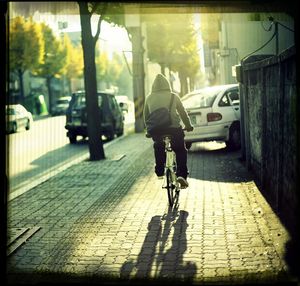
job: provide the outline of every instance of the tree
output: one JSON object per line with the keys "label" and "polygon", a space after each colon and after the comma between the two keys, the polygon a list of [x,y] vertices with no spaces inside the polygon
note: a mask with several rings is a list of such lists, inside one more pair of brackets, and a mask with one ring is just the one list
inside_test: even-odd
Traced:
{"label": "tree", "polygon": [[18,75],[20,86],[20,102],[24,104],[24,97],[23,76],[25,71],[28,70],[32,71],[40,64],[43,62],[44,45],[41,28],[39,25],[34,23],[30,17],[27,21],[22,16],[18,16],[12,20],[10,24],[9,37],[9,67],[11,72],[16,72]]}
{"label": "tree", "polygon": [[54,77],[58,77],[64,73],[65,73],[67,54],[60,40],[55,37],[50,27],[44,23],[40,23],[44,39],[44,48],[43,63],[39,65],[39,66],[35,71],[36,75],[46,78],[47,87],[49,96],[49,110],[50,114],[52,113],[53,99],[53,94],[51,86],[51,81]]}
{"label": "tree", "polygon": [[64,35],[64,45],[66,52],[66,69],[65,74],[68,81],[69,89],[70,94],[71,92],[71,80],[75,78],[81,78],[83,75],[83,55],[82,50],[80,46],[73,46],[69,37],[70,36]]}
{"label": "tree", "polygon": [[147,40],[148,56],[151,62],[156,62],[160,65],[161,69],[161,73],[165,75],[165,69],[169,64],[169,55],[171,51],[171,44],[176,34],[173,35],[173,38],[170,37],[171,29],[171,24],[168,15],[165,17],[161,17],[157,18],[154,14],[154,16],[147,16],[145,19],[147,23]]}
{"label": "tree", "polygon": [[[124,25],[124,19],[123,6],[117,3],[83,2],[77,2],[79,6],[81,26],[82,30],[82,41],[84,64],[84,77],[87,113],[87,119],[89,143],[90,160],[98,160],[105,159],[103,144],[101,138],[101,126],[98,103],[95,58],[95,49],[96,43],[100,34],[102,21],[104,20],[109,23],[113,23],[117,25]],[[92,35],[91,24],[91,18],[94,13],[99,14],[97,29],[95,36]]]}
{"label": "tree", "polygon": [[[178,72],[181,85],[181,95],[185,94],[193,87],[195,79],[200,69],[200,60],[198,52],[197,45],[194,28],[191,18],[187,17],[185,21],[186,24],[183,26],[176,27],[176,29],[181,36],[181,40],[178,44],[177,48],[173,47],[170,57],[171,59],[169,68],[174,71]],[[189,83],[188,85],[187,79],[189,79]]]}
{"label": "tree", "polygon": [[100,84],[102,84],[104,81],[106,84],[107,80],[107,76],[109,61],[108,56],[106,52],[100,52],[96,57],[96,76],[98,85],[98,89],[101,89]]}
{"label": "tree", "polygon": [[122,61],[120,57],[117,53],[113,53],[113,55],[112,59],[109,63],[107,73],[107,81],[109,84],[110,85],[116,85],[117,81],[120,76],[122,69]]}
{"label": "tree", "polygon": [[200,67],[200,61],[198,53],[194,27],[192,21],[191,15],[183,14],[179,14],[177,15],[164,15],[164,17],[153,15],[148,16],[144,19],[148,23],[147,30],[147,37],[148,53],[150,61],[157,62],[161,67],[161,72],[165,75],[165,68],[179,73],[179,75],[181,86],[181,94],[185,94],[188,90],[188,86],[187,79],[189,78],[192,85]]}

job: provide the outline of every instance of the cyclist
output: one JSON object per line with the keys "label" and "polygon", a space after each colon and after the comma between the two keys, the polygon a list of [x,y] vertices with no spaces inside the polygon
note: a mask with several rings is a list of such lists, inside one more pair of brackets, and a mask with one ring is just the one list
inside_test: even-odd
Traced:
{"label": "cyclist", "polygon": [[177,170],[176,171],[177,179],[183,189],[184,188],[188,187],[187,177],[188,173],[187,164],[187,151],[184,140],[184,132],[180,124],[180,118],[185,126],[184,128],[189,132],[193,130],[189,117],[178,95],[174,93],[171,90],[170,84],[167,78],[161,74],[158,73],[152,85],[152,91],[146,98],[144,106],[144,120],[146,125],[146,120],[150,113],[159,108],[164,107],[169,108],[172,93],[174,94],[172,105],[170,111],[172,124],[166,129],[157,131],[153,136],[152,134],[155,160],[155,172],[159,179],[163,178],[164,174],[164,164],[166,159],[165,148],[163,140],[163,135],[167,134],[171,134],[171,146],[176,155]]}

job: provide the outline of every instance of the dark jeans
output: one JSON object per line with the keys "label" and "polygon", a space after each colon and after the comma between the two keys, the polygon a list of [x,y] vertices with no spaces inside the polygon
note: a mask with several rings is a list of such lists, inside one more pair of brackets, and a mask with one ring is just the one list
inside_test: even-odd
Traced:
{"label": "dark jeans", "polygon": [[176,175],[182,177],[186,179],[188,174],[187,165],[187,150],[185,146],[184,137],[184,131],[180,128],[170,128],[162,133],[152,136],[154,143],[153,147],[154,147],[155,162],[156,164],[155,168],[155,172],[158,176],[162,176],[164,173],[164,166],[166,159],[165,148],[163,140],[163,135],[167,134],[171,135],[171,146],[174,151],[176,155],[176,159],[177,167]]}

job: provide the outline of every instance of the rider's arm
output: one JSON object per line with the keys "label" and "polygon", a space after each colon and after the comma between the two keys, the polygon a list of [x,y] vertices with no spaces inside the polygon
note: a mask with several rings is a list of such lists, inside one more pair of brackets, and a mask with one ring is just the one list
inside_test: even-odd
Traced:
{"label": "rider's arm", "polygon": [[176,98],[176,110],[177,110],[180,117],[185,126],[185,128],[189,129],[192,128],[192,127],[189,116],[188,115],[179,97],[177,95]]}

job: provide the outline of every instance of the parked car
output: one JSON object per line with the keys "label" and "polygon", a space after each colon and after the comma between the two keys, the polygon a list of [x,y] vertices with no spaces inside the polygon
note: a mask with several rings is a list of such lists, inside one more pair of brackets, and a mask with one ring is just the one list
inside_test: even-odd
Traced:
{"label": "parked car", "polygon": [[[102,133],[108,140],[112,140],[115,136],[115,135],[119,136],[123,135],[124,131],[124,118],[121,110],[116,100],[114,95],[109,93],[103,92],[98,92],[98,105],[100,109],[100,116],[99,120],[101,123],[101,127]],[[71,144],[75,143],[77,140],[77,136],[88,137],[87,124],[87,117],[85,97],[85,92],[77,92],[72,94],[71,102],[70,100],[69,105],[66,114],[66,123],[65,127],[68,131],[67,130],[67,135]]]}
{"label": "parked car", "polygon": [[224,141],[229,149],[239,149],[241,144],[240,135],[240,117],[239,94],[239,89],[238,84],[227,84],[229,85],[224,85],[208,87],[198,90],[196,90],[186,95],[182,98],[182,102],[190,117],[192,125],[194,126],[194,130],[191,132],[186,132],[185,137],[186,145],[189,150],[193,142],[208,141]]}
{"label": "parked car", "polygon": [[65,115],[66,113],[66,111],[69,105],[70,99],[71,101],[71,96],[63,96],[65,97],[61,97],[56,101],[56,105],[53,109],[53,115]]}
{"label": "parked car", "polygon": [[20,104],[14,104],[12,105],[6,105],[6,132],[9,133],[15,133],[21,128],[25,128],[25,130],[29,130],[33,121],[33,118],[31,112],[27,111],[25,107]]}

